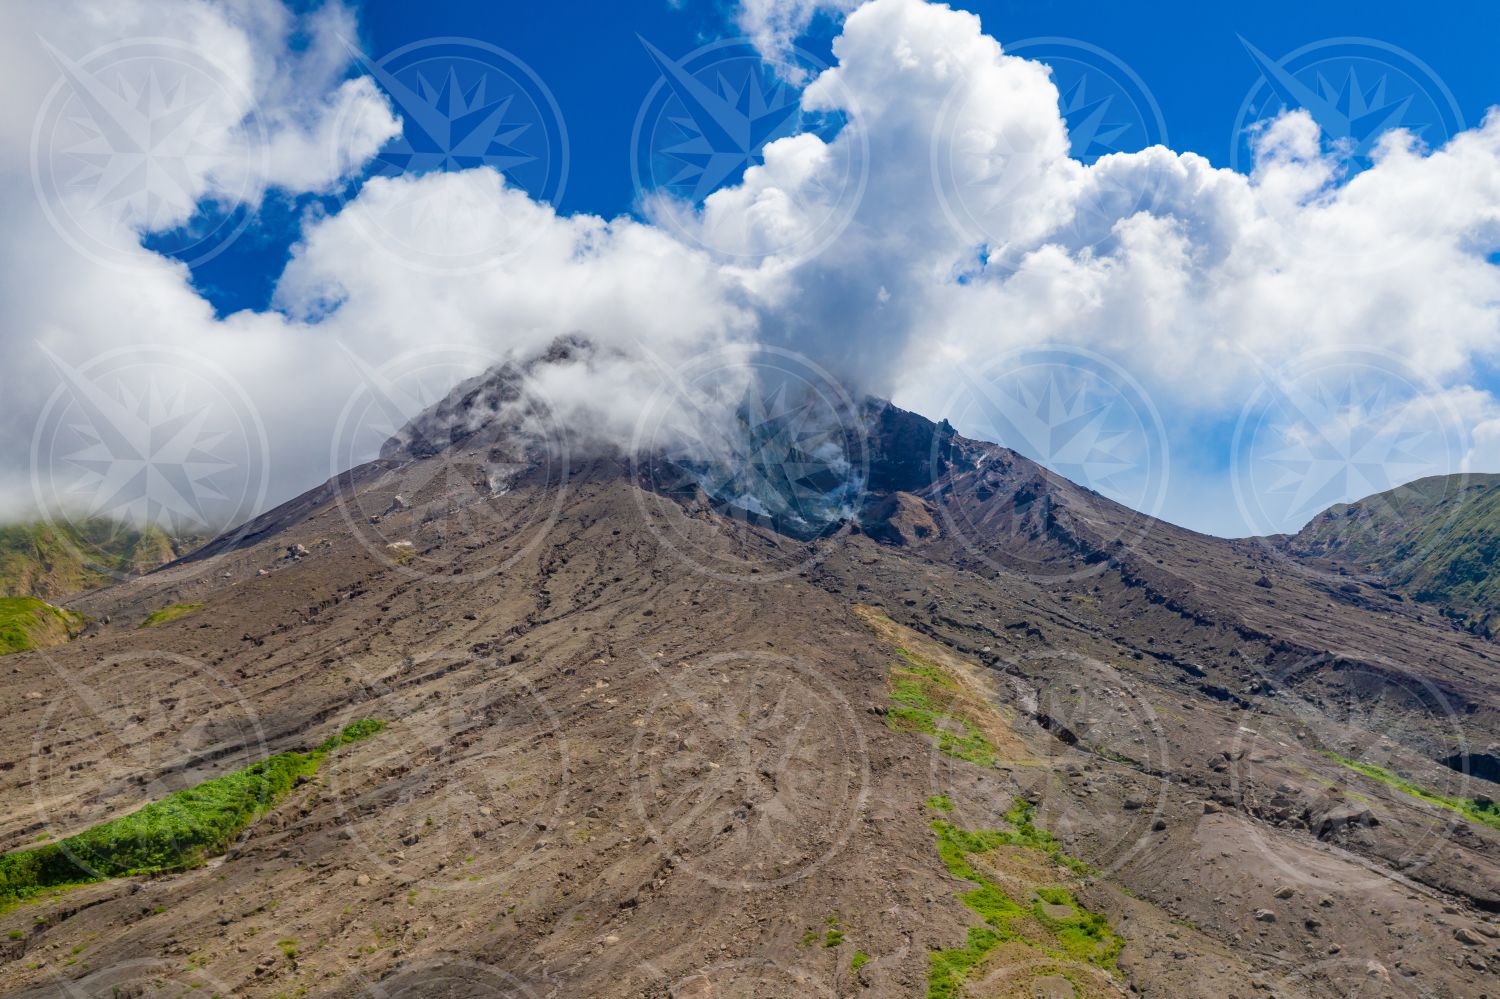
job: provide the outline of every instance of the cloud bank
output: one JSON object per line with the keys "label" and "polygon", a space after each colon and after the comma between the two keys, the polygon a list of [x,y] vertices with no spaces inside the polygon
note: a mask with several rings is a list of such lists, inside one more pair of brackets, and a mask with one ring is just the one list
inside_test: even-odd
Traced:
{"label": "cloud bank", "polygon": [[[1262,129],[1249,176],[1161,147],[1076,161],[1048,67],[1006,53],[973,15],[917,0],[873,0],[846,12],[832,68],[807,82],[802,105],[843,117],[837,135],[779,138],[741,180],[695,207],[648,195],[640,219],[559,215],[487,169],[369,179],[336,212],[309,217],[268,312],[216,318],[181,264],[141,248],[141,235],[192,226],[204,203],[256,205],[270,190],[329,191],[351,182],[399,127],[395,109],[349,59],[355,15],[336,4],[296,17],[271,0],[129,3],[75,0],[26,10],[30,22],[0,42],[10,104],[3,114],[6,314],[0,332],[6,415],[0,438],[0,497],[25,506],[40,469],[97,505],[105,476],[84,467],[101,446],[80,423],[80,378],[153,426],[177,413],[209,435],[255,424],[265,441],[243,449],[259,480],[218,502],[226,511],[283,499],[324,479],[355,452],[340,444],[351,400],[425,351],[470,359],[432,368],[434,384],[406,394],[416,404],[490,358],[537,352],[557,336],[583,332],[605,348],[609,361],[549,388],[567,419],[628,447],[667,367],[736,343],[795,350],[857,392],[878,393],[974,434],[1027,434],[1023,422],[1053,407],[1045,432],[1073,419],[1097,424],[1075,473],[1105,492],[1199,527],[1227,532],[1294,528],[1324,496],[1436,471],[1494,470],[1500,408],[1476,376],[1500,341],[1500,114],[1433,150],[1399,129],[1385,134],[1369,167],[1351,178],[1306,113],[1288,113]],[[163,157],[176,171],[99,210],[98,175],[53,176],[98,161],[74,77],[89,70],[137,101],[178,99],[108,61],[120,38],[166,39],[213,58],[210,70],[184,62],[182,97],[210,154]],[[739,23],[771,57],[780,57],[822,4],[745,2]],[[107,366],[112,355],[147,348],[182,352],[134,381]],[[1138,479],[1164,474],[1166,452],[1175,453],[1170,488]],[[199,413],[205,396],[226,412]]]}

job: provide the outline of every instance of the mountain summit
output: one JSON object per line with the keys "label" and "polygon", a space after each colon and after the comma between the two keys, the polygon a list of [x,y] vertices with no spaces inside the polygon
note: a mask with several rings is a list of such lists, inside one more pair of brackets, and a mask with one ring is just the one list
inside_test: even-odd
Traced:
{"label": "mountain summit", "polygon": [[[524,364],[481,375],[405,426],[379,455],[169,567],[68,601],[89,624],[81,640],[4,659],[0,729],[0,893],[21,904],[0,914],[7,995],[150,994],[164,987],[225,995],[582,996],[625,999],[718,996],[1220,996],[1479,995],[1491,989],[1500,929],[1500,829],[1491,764],[1500,759],[1500,680],[1492,647],[1416,602],[1321,565],[1330,553],[1281,539],[1217,540],[1150,519],[1057,476],[1008,449],[873,399],[837,429],[792,421],[796,400],[732,397],[736,433],[721,449],[575,447],[549,427]],[[551,363],[587,363],[578,342]],[[748,452],[753,467],[713,461]]]}

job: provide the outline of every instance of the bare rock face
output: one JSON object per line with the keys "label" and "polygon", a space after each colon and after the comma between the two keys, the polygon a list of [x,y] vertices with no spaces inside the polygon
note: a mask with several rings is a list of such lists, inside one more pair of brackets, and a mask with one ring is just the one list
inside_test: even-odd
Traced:
{"label": "bare rock face", "polygon": [[[565,485],[525,473],[480,490],[459,458],[475,454],[480,469],[535,460],[536,364],[590,364],[592,347],[578,338],[465,383],[394,436],[381,458],[260,517],[200,558],[78,599],[71,608],[101,623],[90,640],[9,658],[0,678],[2,848],[15,850],[131,812],[149,798],[324,741],[356,717],[386,720],[385,732],[338,749],[208,866],[85,885],[0,912],[0,994],[85,994],[359,995],[744,996],[1079,995],[1335,997],[1416,989],[1441,997],[1493,994],[1500,890],[1500,832],[1485,820],[1500,737],[1500,682],[1493,648],[1402,601],[1347,595],[1270,542],[1214,539],[1141,518],[1003,448],[872,400],[841,446],[805,462],[805,440],[762,430],[756,468],[676,465],[647,482],[628,463],[601,459]],[[750,500],[809,522],[844,515],[860,530],[795,533],[795,517],[744,515]],[[154,609],[190,600],[202,608],[143,637],[132,625]],[[860,468],[856,502],[832,503],[850,483],[839,467]],[[1400,783],[1349,765],[1365,752]],[[975,904],[1003,923],[1006,931],[985,935]],[[1065,955],[1092,940],[1110,942],[1079,962]],[[379,534],[347,506],[386,519]],[[962,982],[933,980],[961,964]]]}
{"label": "bare rock face", "polygon": [[486,441],[510,450],[515,457],[524,457],[528,446],[536,443],[528,425],[538,417],[545,418],[544,404],[529,389],[528,383],[542,367],[587,363],[595,354],[595,348],[585,336],[560,336],[541,354],[519,361],[509,361],[462,382],[437,403],[409,421],[381,447],[380,458],[387,460],[411,460],[434,456],[451,447],[465,445],[481,433]]}
{"label": "bare rock face", "polygon": [[917,546],[940,537],[941,530],[934,516],[935,512],[930,505],[918,497],[906,492],[894,492],[867,508],[861,517],[861,526],[872,537],[882,542],[905,547]]}
{"label": "bare rock face", "polygon": [[1311,803],[1304,814],[1304,818],[1309,828],[1320,838],[1328,838],[1336,835],[1348,828],[1366,828],[1378,825],[1379,821],[1367,806],[1332,796],[1325,796]]}

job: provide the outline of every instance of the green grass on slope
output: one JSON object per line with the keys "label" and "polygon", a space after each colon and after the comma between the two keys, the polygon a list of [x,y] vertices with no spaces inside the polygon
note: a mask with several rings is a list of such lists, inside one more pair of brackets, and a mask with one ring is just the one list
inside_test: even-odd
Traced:
{"label": "green grass on slope", "polygon": [[1442,604],[1468,623],[1492,633],[1500,612],[1500,475],[1432,476],[1353,503],[1336,505],[1313,519],[1293,538],[1293,548],[1323,554],[1358,570],[1378,574],[1419,601]]}
{"label": "green grass on slope", "polygon": [[1330,753],[1331,757],[1348,768],[1421,800],[1454,811],[1472,821],[1500,830],[1500,804],[1490,800],[1479,801],[1440,794],[1421,787],[1386,769]]}
{"label": "green grass on slope", "polygon": [[[1057,971],[1066,977],[1066,962],[1080,960],[1112,972],[1125,940],[1113,932],[1106,918],[1083,907],[1065,887],[1037,887],[1034,898],[1026,903],[1015,900],[997,883],[988,877],[968,859],[1005,847],[1020,847],[1038,850],[1078,874],[1089,870],[1084,864],[1064,855],[1054,837],[1032,824],[1033,808],[1028,802],[1018,800],[1006,817],[1009,829],[965,831],[944,820],[932,821],[940,857],[951,875],[978,886],[960,895],[960,900],[984,921],[985,926],[969,928],[964,946],[936,951],[929,955],[927,999],[950,999],[959,995],[965,981],[998,946],[1018,942],[1045,959],[1060,961]],[[1057,914],[1057,907],[1070,910],[1067,915]],[[1046,932],[1038,936],[1032,928],[1039,926]]]}
{"label": "green grass on slope", "polygon": [[353,723],[309,753],[288,752],[170,795],[139,810],[55,843],[0,855],[0,905],[30,897],[46,889],[66,887],[113,878],[190,868],[225,850],[252,821],[286,796],[298,778],[314,774],[326,756],[342,745],[374,735],[385,727],[382,721],[368,719]]}
{"label": "green grass on slope", "polygon": [[74,522],[31,522],[0,526],[0,596],[28,596],[55,599],[109,583],[116,575],[137,573],[152,569],[175,557],[173,541],[157,528],[139,530],[102,517]]}
{"label": "green grass on slope", "polygon": [[154,612],[146,618],[140,627],[152,627],[173,621],[192,613],[202,607],[202,603],[180,603],[174,604]]}
{"label": "green grass on slope", "polygon": [[905,664],[892,667],[890,678],[890,698],[893,703],[887,714],[887,725],[895,731],[911,732],[934,736],[940,753],[984,767],[994,763],[994,749],[972,718],[966,714],[961,689],[956,680],[940,667],[903,648],[896,651]]}
{"label": "green grass on slope", "polygon": [[0,656],[63,643],[78,632],[84,623],[81,615],[55,607],[41,600],[30,597],[0,597]]}

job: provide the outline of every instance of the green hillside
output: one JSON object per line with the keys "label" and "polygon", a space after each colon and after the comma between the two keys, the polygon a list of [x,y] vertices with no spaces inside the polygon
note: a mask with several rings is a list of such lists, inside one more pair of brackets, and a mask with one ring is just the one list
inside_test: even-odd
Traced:
{"label": "green hillside", "polygon": [[120,576],[145,572],[176,558],[173,541],[158,529],[134,529],[105,518],[78,522],[34,522],[0,526],[0,597],[33,597],[54,600],[111,582]]}
{"label": "green hillside", "polygon": [[32,597],[0,597],[0,656],[62,644],[70,640],[84,626],[83,616],[62,609]]}
{"label": "green hillside", "polygon": [[1439,605],[1481,633],[1492,634],[1500,630],[1500,475],[1434,476],[1349,504],[1338,504],[1313,519],[1303,530],[1285,541],[1286,549],[1300,556],[1324,559],[1353,571],[1378,575],[1414,599]]}

